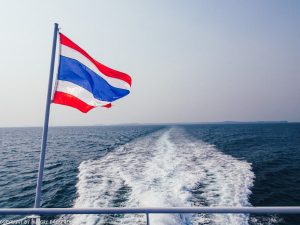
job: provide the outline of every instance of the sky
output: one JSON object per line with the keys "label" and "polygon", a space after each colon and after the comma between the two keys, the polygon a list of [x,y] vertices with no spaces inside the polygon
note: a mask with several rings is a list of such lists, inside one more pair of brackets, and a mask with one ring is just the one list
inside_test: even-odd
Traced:
{"label": "sky", "polygon": [[300,121],[300,2],[295,0],[235,1],[193,0],[183,1],[160,0],[146,1],[135,0],[88,1],[70,0],[32,1],[0,0],[0,78],[0,127],[19,126],[43,126],[49,72],[54,22],[59,23],[60,31],[70,38],[97,60],[110,67],[132,75],[133,84],[129,95],[115,102],[111,109],[95,108],[86,115],[73,108],[55,104],[51,105],[50,126],[69,125],[89,125],[135,123],[179,123],[233,121],[262,121],[287,120],[293,122]]}

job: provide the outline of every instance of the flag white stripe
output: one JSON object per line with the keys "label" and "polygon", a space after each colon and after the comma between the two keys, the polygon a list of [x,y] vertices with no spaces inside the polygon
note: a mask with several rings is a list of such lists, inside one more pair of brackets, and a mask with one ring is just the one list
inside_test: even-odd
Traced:
{"label": "flag white stripe", "polygon": [[72,95],[89,105],[94,106],[103,106],[110,103],[111,102],[101,101],[95,98],[94,97],[90,92],[83,88],[73,83],[66,81],[58,80],[56,91],[62,92],[65,93]]}
{"label": "flag white stripe", "polygon": [[61,55],[76,60],[82,64],[83,64],[86,66],[101,77],[105,80],[112,86],[123,89],[130,90],[130,85],[126,82],[120,79],[109,77],[103,74],[91,61],[79,52],[69,47],[62,44],[61,45]]}

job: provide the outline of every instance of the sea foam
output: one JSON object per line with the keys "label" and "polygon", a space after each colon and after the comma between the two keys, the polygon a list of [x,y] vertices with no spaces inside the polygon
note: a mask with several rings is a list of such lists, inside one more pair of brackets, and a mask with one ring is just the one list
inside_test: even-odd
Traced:
{"label": "sea foam", "polygon": [[[250,206],[248,198],[251,193],[250,189],[253,185],[254,175],[251,169],[251,164],[223,153],[214,146],[198,140],[188,135],[183,128],[174,127],[153,133],[130,142],[112,151],[100,159],[82,162],[79,167],[77,190],[77,197],[74,203],[74,208],[95,207],[169,207],[175,206],[179,207],[190,206]],[[199,224],[248,225],[248,215],[235,215],[231,214],[197,215],[184,214],[180,215],[172,214],[150,214],[150,224],[161,225]],[[92,215],[74,215],[72,219],[72,224],[90,225],[99,224],[145,224],[145,215],[104,216]]]}

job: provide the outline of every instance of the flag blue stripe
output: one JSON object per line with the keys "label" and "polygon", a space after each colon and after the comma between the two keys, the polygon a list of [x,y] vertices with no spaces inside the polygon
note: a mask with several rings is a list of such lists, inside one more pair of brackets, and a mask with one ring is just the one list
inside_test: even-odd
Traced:
{"label": "flag blue stripe", "polygon": [[62,80],[71,82],[87,90],[93,94],[95,98],[104,101],[112,102],[116,100],[129,94],[129,90],[122,89],[111,86],[108,82],[101,77],[83,64],[76,60],[60,55],[60,64],[58,74],[58,80]]}

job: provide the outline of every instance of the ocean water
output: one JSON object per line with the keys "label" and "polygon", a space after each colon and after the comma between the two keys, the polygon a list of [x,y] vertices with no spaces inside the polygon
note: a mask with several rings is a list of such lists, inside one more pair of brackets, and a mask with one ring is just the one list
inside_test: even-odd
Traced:
{"label": "ocean water", "polygon": [[[55,127],[50,127],[42,196],[42,207],[109,207],[182,206],[300,206],[300,124],[295,123],[279,124],[219,124],[197,125],[159,126]],[[0,152],[0,208],[33,207],[41,139],[42,128],[0,128],[1,139]],[[186,215],[158,215],[150,215],[150,224],[161,225],[201,224],[212,225],[277,225],[281,224],[292,225],[300,225],[300,215],[248,215],[238,214]],[[103,224],[109,225],[124,224],[145,224],[145,215],[127,215],[123,216],[103,215],[75,215],[62,217],[75,225],[80,224],[86,225]],[[0,219],[17,219],[21,216],[7,216]]]}

